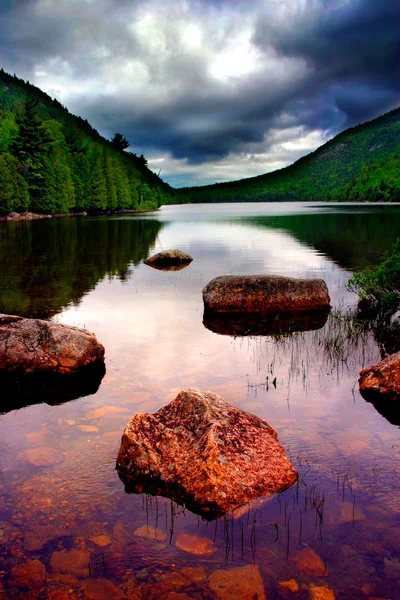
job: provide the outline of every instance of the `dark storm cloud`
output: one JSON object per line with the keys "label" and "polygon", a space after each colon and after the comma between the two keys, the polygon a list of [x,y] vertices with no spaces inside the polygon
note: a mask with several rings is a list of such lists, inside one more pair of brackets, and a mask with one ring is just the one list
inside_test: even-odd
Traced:
{"label": "dark storm cloud", "polygon": [[254,36],[255,43],[261,47],[271,45],[283,56],[291,56],[305,59],[314,70],[314,75],[308,83],[305,91],[330,97],[331,104],[337,108],[345,115],[345,126],[373,117],[399,103],[400,85],[399,59],[400,55],[400,6],[397,0],[356,0],[334,10],[335,2],[326,3],[332,8],[316,15],[311,12],[295,14],[293,19],[277,28],[271,28],[268,21],[262,20],[258,23]]}
{"label": "dark storm cloud", "polygon": [[273,149],[278,157],[286,153],[277,144],[279,131],[291,133],[294,141],[308,132],[319,131],[328,137],[348,126],[374,117],[399,104],[400,10],[397,0],[283,0],[279,2],[211,0],[171,1],[149,0],[146,4],[129,0],[16,0],[0,4],[0,60],[4,68],[34,82],[59,98],[74,112],[82,115],[107,137],[119,130],[130,140],[135,151],[165,153],[194,165],[219,161],[228,156],[261,155]]}

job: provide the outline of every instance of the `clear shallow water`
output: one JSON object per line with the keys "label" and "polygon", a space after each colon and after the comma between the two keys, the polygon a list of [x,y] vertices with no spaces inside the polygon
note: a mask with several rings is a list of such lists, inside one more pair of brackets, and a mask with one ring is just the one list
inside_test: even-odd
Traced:
{"label": "clear shallow water", "polygon": [[[0,531],[2,580],[8,597],[16,598],[90,598],[101,598],[101,588],[112,597],[181,599],[224,597],[216,584],[220,571],[256,565],[269,598],[289,597],[277,584],[295,577],[301,588],[297,597],[307,598],[310,584],[329,586],[339,598],[399,598],[400,498],[400,431],[359,396],[357,382],[359,369],[380,359],[378,346],[370,335],[349,333],[346,321],[331,316],[323,329],[289,335],[240,338],[214,334],[203,325],[202,287],[213,277],[223,274],[269,273],[322,278],[327,282],[334,307],[344,310],[355,306],[355,297],[344,288],[352,270],[376,263],[400,233],[400,207],[392,206],[301,205],[280,203],[165,207],[158,212],[139,216],[63,219],[42,222],[5,224],[0,227],[0,312],[47,318],[93,330],[106,348],[106,374],[97,393],[57,406],[38,404],[0,416]],[[209,523],[161,498],[155,499],[126,494],[114,468],[122,431],[134,411],[154,412],[187,386],[213,390],[235,405],[265,418],[274,428],[300,474],[299,484],[238,517]],[[195,257],[193,263],[181,272],[158,272],[141,263],[150,254],[166,248],[180,248]],[[17,565],[29,572],[32,558],[45,565],[36,590],[23,588],[15,573]],[[195,554],[182,549],[182,532],[210,540],[213,554]],[[323,566],[300,568],[297,552],[309,547],[317,553]],[[230,572],[232,580],[250,580],[250,571]],[[137,534],[151,535],[147,524],[160,530],[156,541]],[[243,598],[244,591],[230,589],[225,597]],[[266,377],[277,380],[276,388],[266,384]]]}

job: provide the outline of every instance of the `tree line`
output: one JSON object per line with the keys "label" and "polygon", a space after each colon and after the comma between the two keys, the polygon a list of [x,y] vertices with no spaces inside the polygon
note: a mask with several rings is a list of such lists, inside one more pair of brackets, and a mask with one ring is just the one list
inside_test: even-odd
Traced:
{"label": "tree line", "polygon": [[182,202],[305,201],[400,202],[400,109],[396,109],[374,120],[347,130],[337,136],[312,153],[302,158],[290,166],[270,173],[237,181],[178,190],[178,199]]}
{"label": "tree line", "polygon": [[122,134],[116,133],[112,141],[107,141],[85,120],[70,114],[60,103],[29,83],[0,71],[0,214],[28,211],[43,213],[61,213],[90,211],[95,212],[128,209],[144,210],[155,209],[162,205],[173,202],[175,191],[148,168],[146,158],[126,151],[130,144]]}

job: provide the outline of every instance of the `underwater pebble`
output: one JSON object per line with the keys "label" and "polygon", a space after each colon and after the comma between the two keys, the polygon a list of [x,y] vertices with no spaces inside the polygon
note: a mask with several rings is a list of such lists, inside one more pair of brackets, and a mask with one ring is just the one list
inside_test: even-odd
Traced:
{"label": "underwater pebble", "polygon": [[325,564],[313,549],[307,547],[297,552],[296,552],[291,561],[295,562],[297,570],[298,570],[308,575],[313,576],[320,577],[328,575],[328,570]]}
{"label": "underwater pebble", "polygon": [[177,538],[175,544],[178,548],[186,552],[196,555],[211,555],[217,552],[217,548],[210,539],[186,533],[182,532]]}
{"label": "underwater pebble", "polygon": [[155,540],[162,542],[166,541],[166,535],[159,529],[157,529],[149,525],[144,525],[135,530],[134,535],[145,538]]}
{"label": "underwater pebble", "polygon": [[291,580],[279,582],[278,586],[279,588],[284,591],[289,591],[295,593],[299,591],[299,586],[298,582],[294,579],[289,579]]}
{"label": "underwater pebble", "polygon": [[258,565],[249,565],[244,567],[239,567],[223,570],[218,570],[211,574],[209,581],[210,588],[216,595],[219,600],[266,600],[263,581]]}
{"label": "underwater pebble", "polygon": [[323,587],[315,586],[311,585],[309,589],[309,599],[312,600],[335,600],[335,595],[333,591],[329,588],[327,587]]}

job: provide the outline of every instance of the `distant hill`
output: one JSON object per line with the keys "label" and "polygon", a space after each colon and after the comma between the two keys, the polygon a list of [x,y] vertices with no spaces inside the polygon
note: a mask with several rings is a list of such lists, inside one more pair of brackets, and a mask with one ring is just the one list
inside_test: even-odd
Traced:
{"label": "distant hill", "polygon": [[121,134],[115,137],[113,142],[107,141],[85,120],[72,114],[56,100],[28,82],[6,73],[1,68],[0,73],[0,214],[29,210],[41,213],[60,213],[86,211],[102,211],[122,209],[154,209],[175,200],[175,191],[145,166],[147,162],[144,157],[123,150],[128,144]]}
{"label": "distant hill", "polygon": [[317,150],[302,158],[289,167],[259,176],[230,182],[199,187],[183,188],[177,192],[180,202],[295,201],[387,201],[400,202],[400,107],[381,117],[343,132]]}

